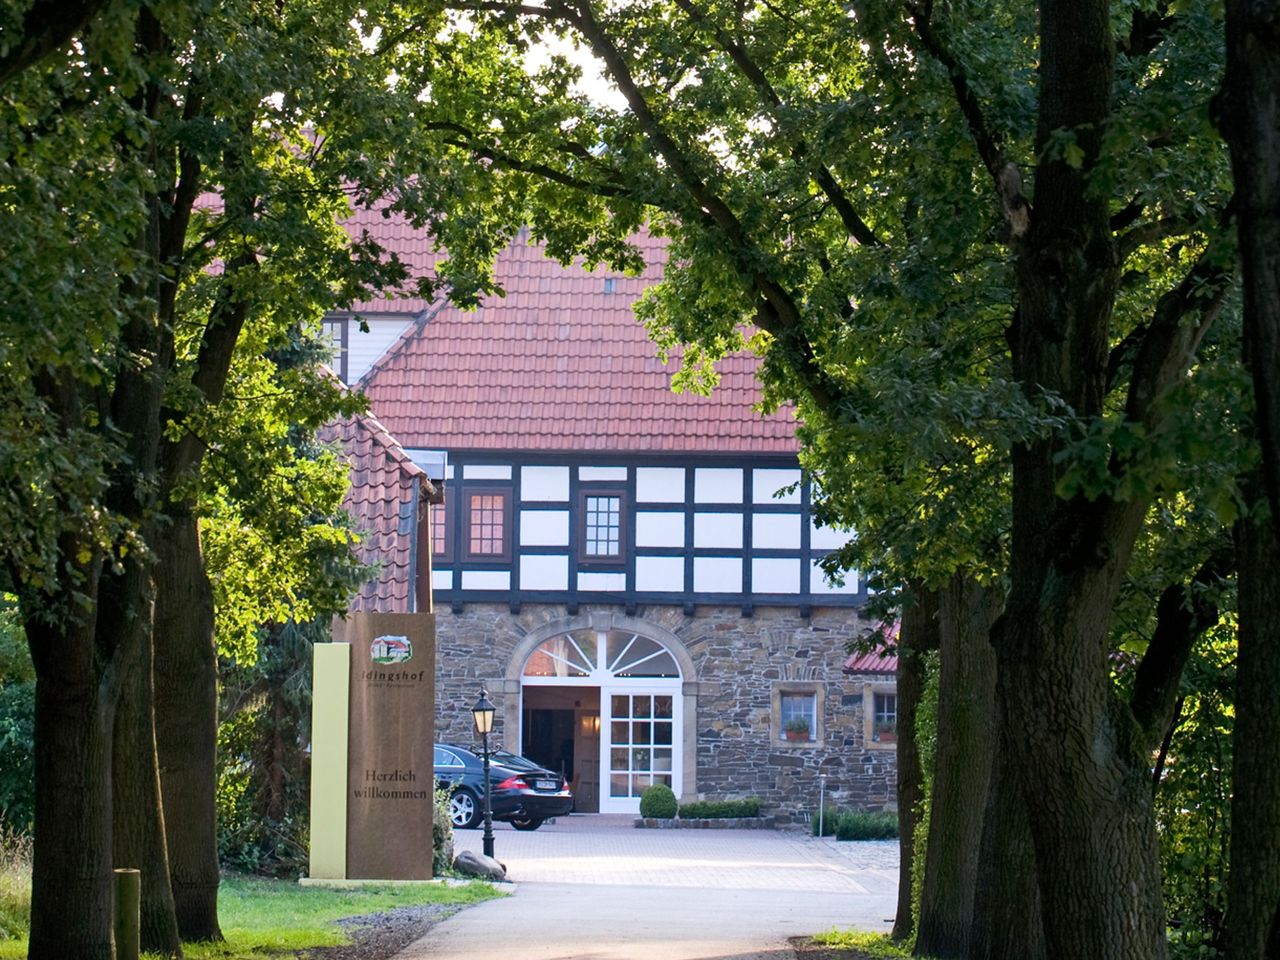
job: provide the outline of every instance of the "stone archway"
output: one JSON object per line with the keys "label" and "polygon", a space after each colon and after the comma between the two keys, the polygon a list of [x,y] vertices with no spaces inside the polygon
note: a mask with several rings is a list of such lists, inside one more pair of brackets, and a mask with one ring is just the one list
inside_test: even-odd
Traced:
{"label": "stone archway", "polygon": [[[633,747],[627,755],[634,761],[661,765],[664,754],[673,764],[669,776],[657,775],[650,779],[670,783],[685,800],[697,794],[696,746],[698,685],[695,663],[678,637],[666,628],[644,619],[603,611],[556,619],[529,631],[514,648],[504,678],[504,729],[521,732],[526,685],[532,701],[550,689],[595,691],[598,729],[601,718],[618,709],[637,712],[633,728],[655,736],[652,750]],[[612,793],[606,785],[611,758],[623,753],[622,744],[610,744],[611,729],[606,727],[600,740],[599,786],[602,797],[615,797],[620,777],[615,770]],[[659,742],[667,725],[664,717],[649,725],[645,711],[672,712],[673,751]],[[628,805],[623,799],[605,799],[601,806],[619,811]],[[633,777],[632,798],[635,790],[649,779]],[[584,651],[592,636],[598,638],[597,647]],[[626,655],[634,647],[649,653]],[[535,654],[537,666],[529,666]],[[613,698],[601,703],[602,696]]]}

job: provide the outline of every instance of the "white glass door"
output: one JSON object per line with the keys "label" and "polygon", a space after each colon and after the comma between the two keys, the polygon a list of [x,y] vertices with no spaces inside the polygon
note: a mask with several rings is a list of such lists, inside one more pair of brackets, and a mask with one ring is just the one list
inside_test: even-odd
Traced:
{"label": "white glass door", "polygon": [[678,684],[662,688],[637,689],[630,684],[602,689],[601,708],[604,713],[601,768],[607,772],[602,785],[601,812],[630,813],[638,812],[640,794],[654,783],[666,784],[679,796],[681,789],[680,737],[681,699]]}

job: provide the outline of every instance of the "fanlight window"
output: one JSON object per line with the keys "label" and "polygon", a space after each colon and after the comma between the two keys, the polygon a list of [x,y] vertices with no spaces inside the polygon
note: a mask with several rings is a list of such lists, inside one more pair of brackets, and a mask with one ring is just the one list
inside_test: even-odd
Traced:
{"label": "fanlight window", "polygon": [[611,631],[607,636],[607,666],[610,672],[619,677],[680,677],[679,670],[672,655],[661,645],[652,639],[625,632]]}
{"label": "fanlight window", "polygon": [[680,671],[672,654],[658,642],[632,632],[613,630],[606,633],[584,630],[561,635],[542,642],[527,659],[523,671],[524,677],[559,678],[586,678],[601,672],[622,678],[680,678]]}
{"label": "fanlight window", "polygon": [[595,652],[596,638],[594,632],[585,631],[577,633],[561,635],[545,641],[537,647],[527,660],[523,672],[525,676],[546,677],[586,677],[594,671],[596,660]]}

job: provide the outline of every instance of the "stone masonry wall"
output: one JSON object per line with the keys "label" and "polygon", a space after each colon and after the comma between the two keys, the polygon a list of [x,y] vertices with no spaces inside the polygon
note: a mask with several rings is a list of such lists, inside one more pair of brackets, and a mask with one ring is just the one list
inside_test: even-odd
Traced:
{"label": "stone masonry wall", "polygon": [[[678,606],[641,606],[633,618],[661,626],[679,638],[695,663],[697,699],[697,717],[685,716],[684,723],[696,723],[697,798],[706,799],[760,796],[766,813],[787,820],[801,820],[818,806],[818,773],[825,774],[828,805],[864,809],[892,808],[895,794],[896,753],[892,746],[867,742],[869,684],[893,684],[891,675],[846,676],[842,672],[846,642],[867,626],[855,610],[818,607],[807,620],[788,608],[756,608],[753,617],[743,617],[737,607],[697,606],[694,616],[686,616]],[[568,617],[564,606],[528,604],[515,616],[502,604],[468,604],[460,614],[437,608],[437,740],[471,746],[476,739],[469,710],[484,685],[499,708],[495,735],[503,741],[503,699],[518,695],[518,687],[504,682],[515,647],[529,631]],[[776,719],[780,692],[807,694],[816,694],[821,715],[813,742],[787,742]],[[514,730],[504,746],[519,752]],[[584,604],[579,615],[592,612]]]}

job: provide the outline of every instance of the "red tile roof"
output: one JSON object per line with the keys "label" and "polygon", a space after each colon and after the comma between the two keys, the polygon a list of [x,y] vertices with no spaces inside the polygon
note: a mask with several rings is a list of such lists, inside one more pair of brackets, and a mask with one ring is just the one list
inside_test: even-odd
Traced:
{"label": "red tile roof", "polygon": [[[881,624],[877,629],[882,639],[877,649],[864,653],[853,653],[845,662],[843,672],[847,674],[878,673],[896,673],[898,660],[896,649],[901,625],[899,621],[889,625]],[[886,646],[894,650],[893,654],[883,651]]]}
{"label": "red tile roof", "polygon": [[[672,368],[664,367],[631,307],[642,291],[660,279],[666,255],[663,241],[642,234],[637,240],[648,265],[640,277],[562,266],[544,256],[541,246],[519,239],[500,255],[495,273],[507,296],[491,299],[473,313],[446,304],[436,310],[418,299],[364,305],[383,314],[391,308],[420,316],[365,376],[361,384],[381,419],[406,447],[461,450],[750,453],[793,454],[798,449],[790,409],[765,417],[752,409],[761,397],[755,378],[757,359],[743,354],[728,358],[720,365],[721,381],[710,397],[670,392]],[[398,220],[367,212],[354,222],[419,270],[428,268],[435,258],[425,237]]]}
{"label": "red tile roof", "polygon": [[[380,422],[371,415],[358,415],[330,425],[320,432],[322,441],[340,441],[343,455],[349,464],[351,485],[344,503],[362,537],[355,551],[362,562],[379,566],[374,577],[363,585],[349,607],[354,611],[407,612],[412,575],[412,547],[417,513],[413,503],[415,479],[422,501],[434,493],[434,488],[423,470],[412,461]],[[424,501],[417,509],[425,512],[427,507]]]}

